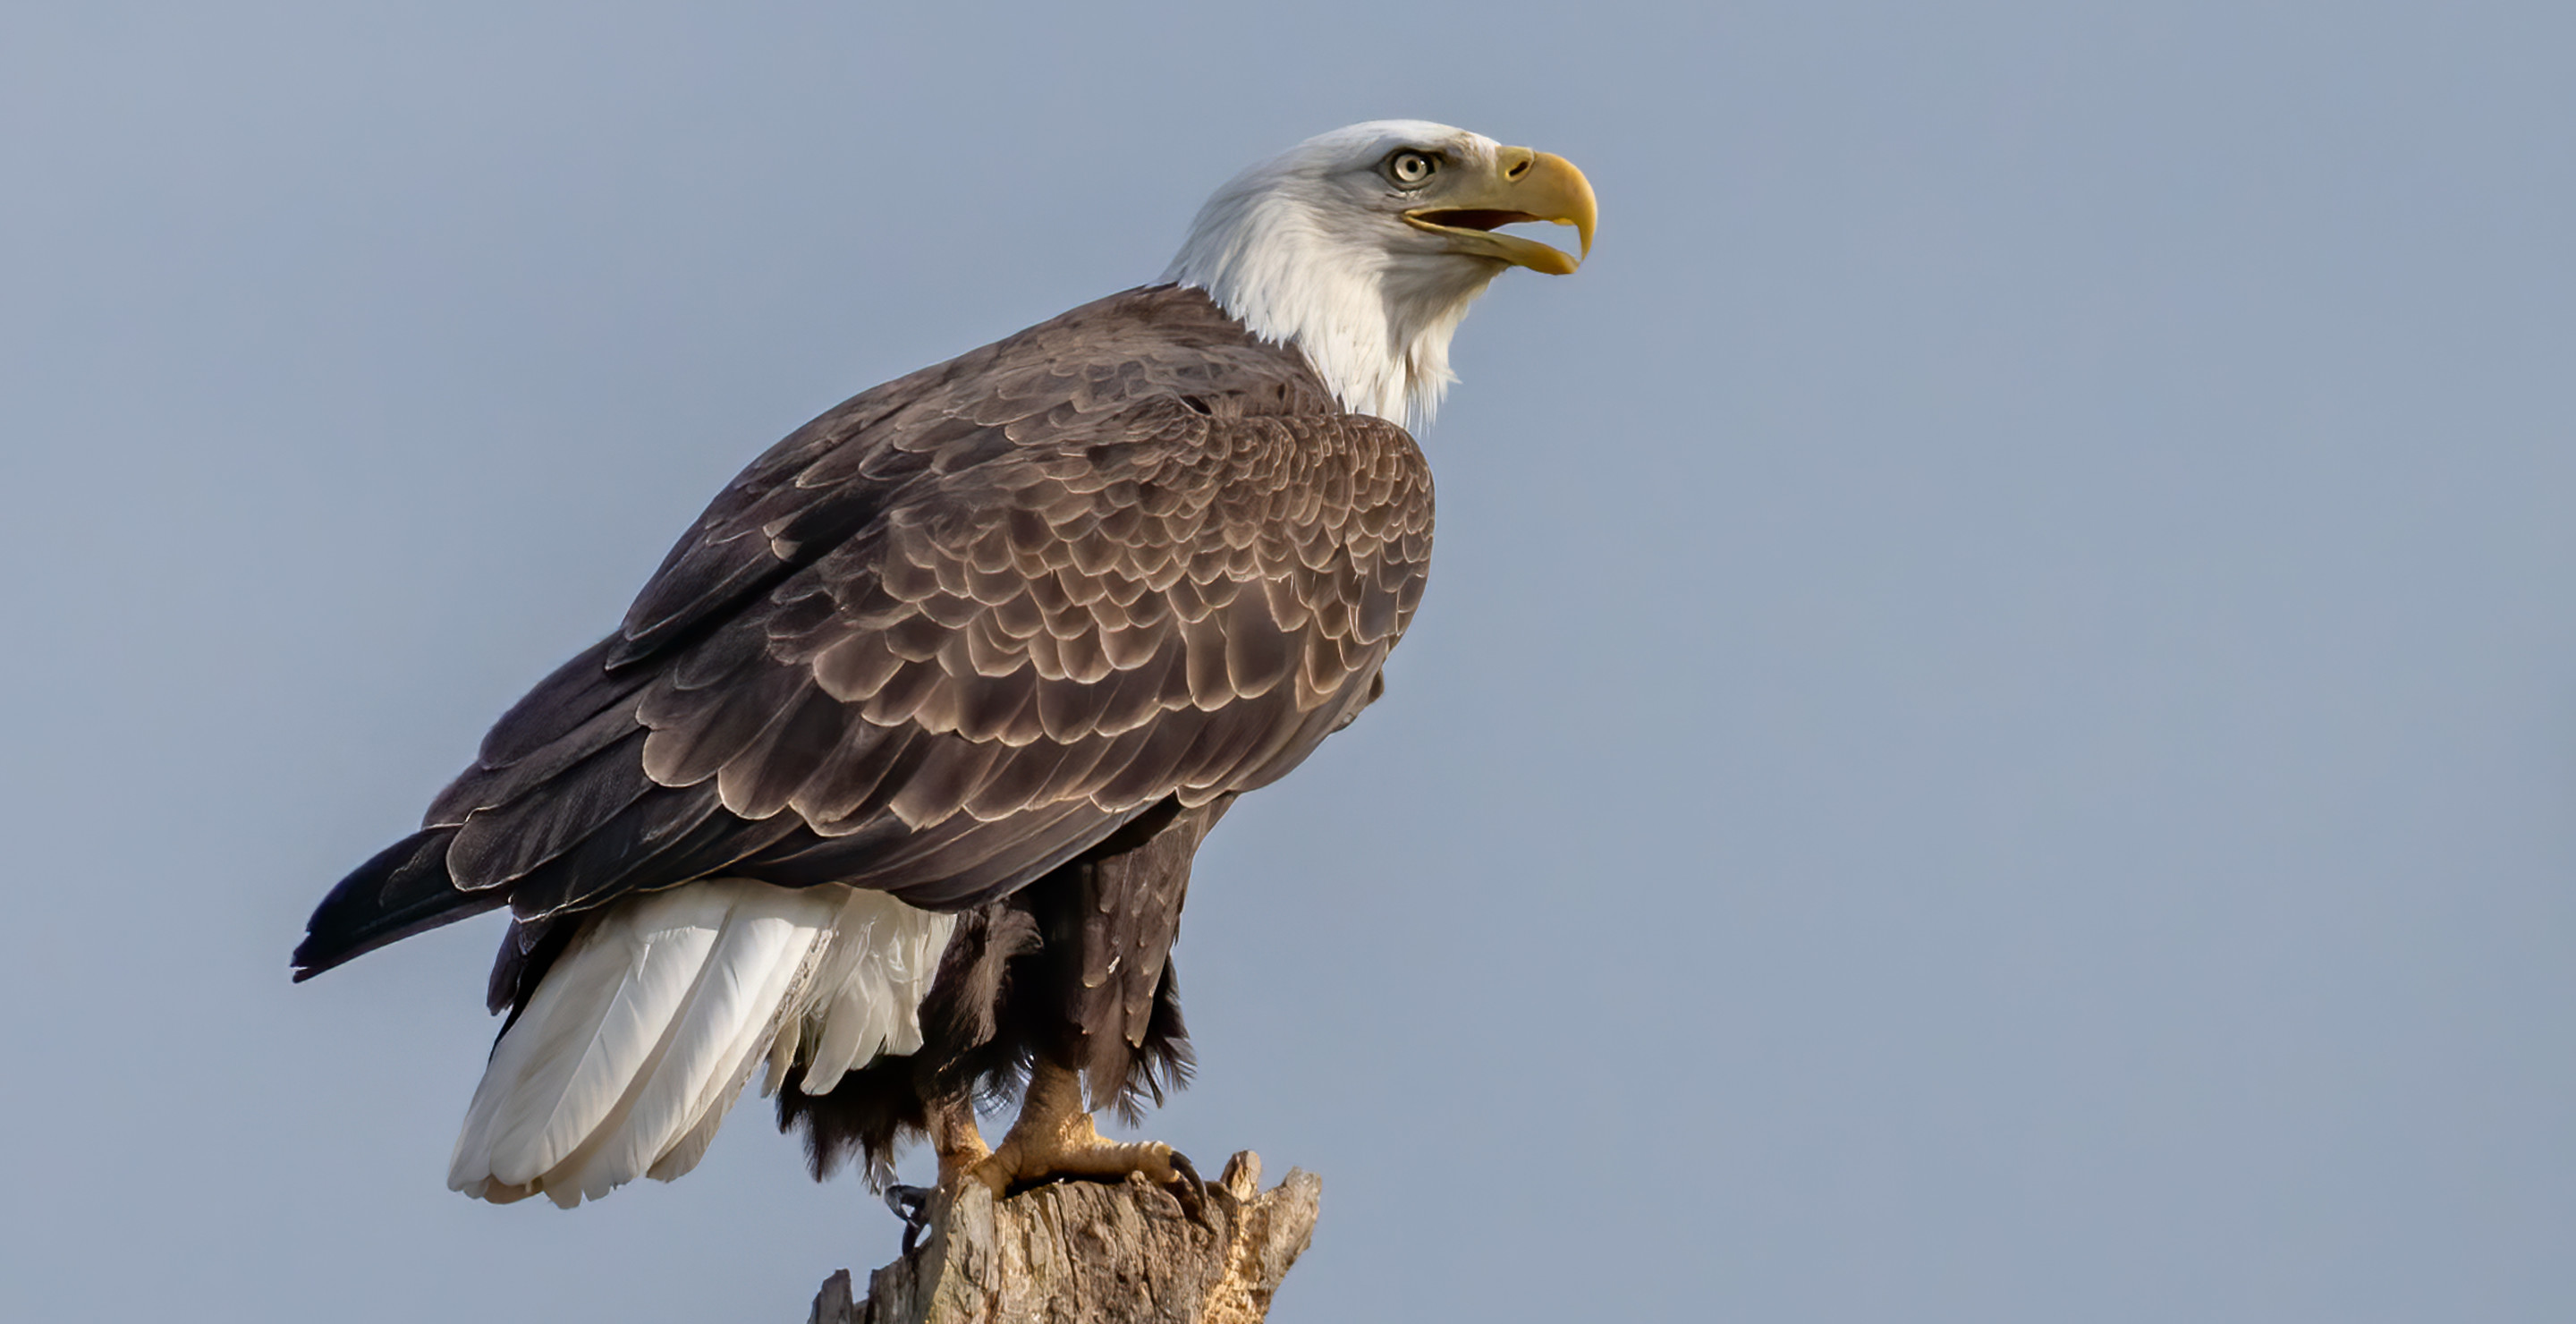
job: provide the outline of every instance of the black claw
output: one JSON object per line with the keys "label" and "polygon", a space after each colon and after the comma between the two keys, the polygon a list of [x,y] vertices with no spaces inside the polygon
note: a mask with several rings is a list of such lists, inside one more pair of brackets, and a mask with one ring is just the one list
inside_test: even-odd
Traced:
{"label": "black claw", "polygon": [[1204,1221],[1208,1187],[1190,1159],[1175,1149],[1169,1156],[1169,1162],[1181,1179],[1171,1188],[1185,1214],[1194,1221]]}
{"label": "black claw", "polygon": [[885,1204],[906,1224],[900,1252],[907,1256],[915,1250],[919,1235],[928,1224],[930,1199],[934,1193],[931,1188],[891,1184],[884,1193]]}

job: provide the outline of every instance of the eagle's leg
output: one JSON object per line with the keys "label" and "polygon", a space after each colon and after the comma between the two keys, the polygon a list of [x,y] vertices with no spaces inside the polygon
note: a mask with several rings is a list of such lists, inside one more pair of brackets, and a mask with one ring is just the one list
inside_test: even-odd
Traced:
{"label": "eagle's leg", "polygon": [[1058,1177],[1116,1179],[1139,1174],[1153,1184],[1177,1189],[1184,1204],[1194,1204],[1201,1184],[1190,1161],[1162,1142],[1112,1142],[1100,1136],[1084,1103],[1081,1076],[1074,1069],[1042,1060],[1034,1066],[1020,1114],[1000,1146],[966,1173],[1002,1197],[1013,1189]]}
{"label": "eagle's leg", "polygon": [[932,1144],[937,1157],[939,1186],[952,1189],[961,1177],[991,1156],[992,1151],[983,1138],[976,1120],[970,1095],[960,1093],[936,1104],[931,1109],[929,1118]]}
{"label": "eagle's leg", "polygon": [[901,1254],[911,1255],[936,1215],[936,1201],[941,1192],[954,1193],[965,1175],[992,1154],[976,1122],[971,1094],[959,1092],[929,1105],[927,1122],[938,1163],[938,1186],[933,1188],[890,1185],[884,1194],[889,1208],[905,1223]]}

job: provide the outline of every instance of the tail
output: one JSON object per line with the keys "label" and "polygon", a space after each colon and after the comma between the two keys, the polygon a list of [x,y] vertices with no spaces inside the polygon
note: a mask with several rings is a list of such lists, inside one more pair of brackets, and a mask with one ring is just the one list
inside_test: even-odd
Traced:
{"label": "tail", "polygon": [[311,914],[306,937],[293,954],[294,981],[301,982],[356,957],[409,936],[497,908],[506,900],[503,890],[464,891],[453,885],[446,861],[447,849],[458,828],[451,826],[425,829],[382,851],[339,882]]}
{"label": "tail", "polygon": [[708,880],[622,902],[593,917],[549,971],[497,1045],[468,1112],[451,1163],[450,1187],[500,1204],[541,1192],[566,1209],[643,1175],[670,1181],[694,1167],[755,1067],[767,1059],[763,1093],[775,1092],[798,1061],[806,1065],[799,1088],[818,1093],[879,1055],[907,1055],[922,1046],[918,1014],[955,918],[916,909],[883,894],[840,886],[789,889],[744,880]]}

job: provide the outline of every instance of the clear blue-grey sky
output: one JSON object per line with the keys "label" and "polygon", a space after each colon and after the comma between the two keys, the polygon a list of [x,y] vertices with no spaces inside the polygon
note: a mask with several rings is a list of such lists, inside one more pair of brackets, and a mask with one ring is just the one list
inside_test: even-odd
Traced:
{"label": "clear blue-grey sky", "polygon": [[416,938],[300,988],[285,973],[306,910],[343,871],[401,833],[520,689],[611,625],[673,537],[745,459],[842,396],[1158,273],[1204,193],[1252,158],[1358,118],[1429,117],[1568,155],[1602,195],[1597,258],[1576,278],[1505,277],[1460,335],[1461,386],[1426,441],[1441,481],[1441,540],[1427,606],[1367,719],[1231,817],[1204,853],[1178,958],[1204,1073],[1149,1129],[1211,1163],[1238,1146],[1324,1174],[1327,1215],[1278,1320],[2534,1321],[2576,1319],[2576,497],[2576,11],[2562,4],[2214,3],[1083,6],[13,4],[0,23],[0,650],[7,857],[0,1314],[12,1319],[795,1320],[827,1271],[889,1258],[898,1227],[854,1181],[816,1187],[754,1100],[695,1174],[576,1210],[478,1205],[443,1189],[444,1161],[494,1026],[479,1007],[495,919]]}

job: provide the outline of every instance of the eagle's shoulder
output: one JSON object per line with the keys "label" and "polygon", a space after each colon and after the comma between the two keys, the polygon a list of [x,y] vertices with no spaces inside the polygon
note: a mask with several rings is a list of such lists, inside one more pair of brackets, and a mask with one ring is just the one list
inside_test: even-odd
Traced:
{"label": "eagle's shoulder", "polygon": [[1092,448],[1124,440],[1146,445],[1171,439],[1162,428],[1132,429],[1124,436],[1107,425],[1149,401],[1217,417],[1333,418],[1343,413],[1321,380],[1295,349],[1262,341],[1196,289],[1166,285],[1136,288],[1082,306],[1001,340],[855,395],[791,433],[739,473],[677,542],[634,602],[606,658],[612,668],[631,664],[686,635],[706,618],[742,601],[911,500],[959,501],[987,494],[984,470],[1006,459],[1027,462],[1070,441]]}

